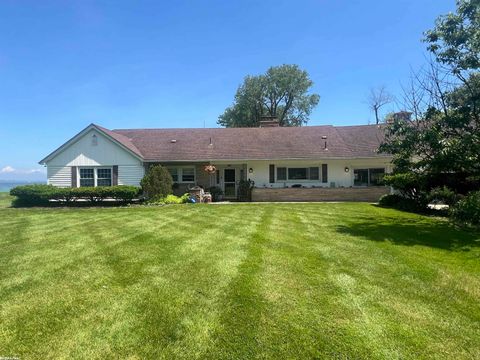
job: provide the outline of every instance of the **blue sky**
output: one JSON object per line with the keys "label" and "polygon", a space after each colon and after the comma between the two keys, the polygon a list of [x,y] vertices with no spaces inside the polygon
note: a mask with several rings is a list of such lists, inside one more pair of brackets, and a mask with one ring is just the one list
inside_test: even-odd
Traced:
{"label": "blue sky", "polygon": [[315,84],[312,90],[320,94],[320,103],[312,115],[309,125],[332,124],[337,125],[366,124],[374,120],[364,101],[370,87],[384,85],[394,94],[400,92],[400,82],[407,80],[411,67],[417,68],[425,62],[425,44],[421,42],[422,32],[432,27],[436,16],[455,10],[455,0],[421,0],[371,1],[367,0],[265,1],[164,1],[37,1],[1,0],[0,9],[0,179],[20,179],[45,178],[44,170],[36,162],[91,122],[110,128],[187,127],[216,127],[216,119],[232,101],[235,91],[245,75],[263,73],[269,66],[294,63],[307,70]]}

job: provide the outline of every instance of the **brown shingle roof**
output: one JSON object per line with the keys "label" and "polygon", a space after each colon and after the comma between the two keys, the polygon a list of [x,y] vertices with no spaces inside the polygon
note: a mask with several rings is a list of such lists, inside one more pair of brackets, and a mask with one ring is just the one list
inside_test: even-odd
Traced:
{"label": "brown shingle roof", "polygon": [[[331,126],[244,128],[175,129],[128,129],[110,130],[102,128],[118,141],[147,160],[152,161],[191,161],[226,160],[295,159],[350,158],[364,158],[385,156],[385,154],[378,154],[376,150],[383,139],[383,129],[376,125],[335,127]],[[327,136],[327,150],[325,150],[325,141],[322,136]]]}
{"label": "brown shingle roof", "polygon": [[143,154],[141,152],[133,143],[129,138],[125,136],[120,133],[107,129],[96,124],[93,124],[94,126],[103,132],[111,137],[115,140],[120,143],[134,153],[143,158]]}

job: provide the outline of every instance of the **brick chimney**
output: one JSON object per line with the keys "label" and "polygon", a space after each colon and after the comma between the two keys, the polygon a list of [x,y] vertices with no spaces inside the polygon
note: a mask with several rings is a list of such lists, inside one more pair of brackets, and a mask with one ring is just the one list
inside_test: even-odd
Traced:
{"label": "brick chimney", "polygon": [[412,112],[404,111],[400,111],[392,114],[390,121],[405,121],[407,122],[411,120],[411,118]]}
{"label": "brick chimney", "polygon": [[260,121],[259,120],[260,127],[277,127],[281,126],[279,124],[278,118],[275,116],[261,116]]}

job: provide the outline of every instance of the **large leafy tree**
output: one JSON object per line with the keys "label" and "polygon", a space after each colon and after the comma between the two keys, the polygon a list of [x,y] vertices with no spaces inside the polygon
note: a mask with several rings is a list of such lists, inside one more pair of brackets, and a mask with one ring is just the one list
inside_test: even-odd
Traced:
{"label": "large leafy tree", "polygon": [[[433,55],[435,63],[429,73],[423,78],[417,77],[417,86],[428,95],[425,110],[412,121],[397,119],[387,126],[385,140],[379,151],[391,153],[394,157],[395,175],[386,179],[393,185],[401,184],[412,194],[419,194],[435,186],[446,185],[460,192],[464,192],[479,187],[480,169],[480,26],[480,0],[461,0],[457,2],[457,12],[437,18],[435,29],[426,32],[425,41],[429,43],[428,48]],[[418,95],[418,90],[412,90]]]}
{"label": "large leafy tree", "polygon": [[425,33],[425,40],[429,45],[428,49],[436,56],[437,60],[443,64],[448,65],[456,74],[474,69],[480,68],[480,0],[457,0],[457,11],[437,18],[435,27]]}
{"label": "large leafy tree", "polygon": [[269,68],[265,74],[254,76],[247,76],[236,92],[233,105],[225,110],[218,120],[218,124],[227,127],[258,127],[262,116],[270,116],[277,117],[281,126],[300,126],[306,124],[313,109],[319,102],[319,94],[309,94],[309,90],[313,84],[306,71],[302,70],[296,65],[283,65]]}

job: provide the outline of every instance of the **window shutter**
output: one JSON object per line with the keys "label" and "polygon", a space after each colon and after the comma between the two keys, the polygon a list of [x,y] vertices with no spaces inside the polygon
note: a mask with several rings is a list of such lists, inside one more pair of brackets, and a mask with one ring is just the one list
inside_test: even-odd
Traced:
{"label": "window shutter", "polygon": [[327,183],[328,181],[328,168],[327,164],[322,164],[322,183]]}
{"label": "window shutter", "polygon": [[77,168],[76,166],[72,166],[71,169],[71,186],[72,188],[76,188],[77,186]]}
{"label": "window shutter", "polygon": [[112,185],[114,186],[118,185],[118,165],[114,165],[113,167],[112,176]]}
{"label": "window shutter", "polygon": [[270,164],[269,167],[269,182],[271,183],[275,183],[275,166],[274,164]]}

